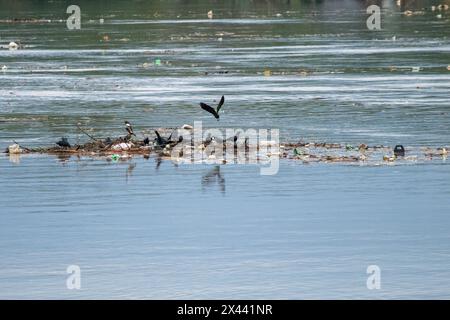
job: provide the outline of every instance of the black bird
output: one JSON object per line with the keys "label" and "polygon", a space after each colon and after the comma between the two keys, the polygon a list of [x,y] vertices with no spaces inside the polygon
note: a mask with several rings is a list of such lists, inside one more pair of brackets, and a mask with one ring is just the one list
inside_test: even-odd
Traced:
{"label": "black bird", "polygon": [[66,148],[70,148],[71,146],[66,137],[62,137],[61,140],[57,141],[56,144],[61,147]]}
{"label": "black bird", "polygon": [[200,103],[201,108],[206,111],[210,113],[219,121],[220,115],[219,117],[219,112],[225,101],[225,99],[223,95],[219,103],[215,109],[208,105],[204,103]]}
{"label": "black bird", "polygon": [[156,135],[155,142],[155,146],[163,148],[169,143],[172,135],[172,133],[168,139],[167,139],[161,136],[157,130],[154,131]]}
{"label": "black bird", "polygon": [[403,157],[405,156],[405,150],[403,146],[401,145],[396,145],[394,149],[394,155],[398,157],[400,156]]}
{"label": "black bird", "polygon": [[126,128],[125,128],[129,135],[132,136],[132,135],[136,136],[133,131],[133,129],[131,125],[128,121],[125,121]]}

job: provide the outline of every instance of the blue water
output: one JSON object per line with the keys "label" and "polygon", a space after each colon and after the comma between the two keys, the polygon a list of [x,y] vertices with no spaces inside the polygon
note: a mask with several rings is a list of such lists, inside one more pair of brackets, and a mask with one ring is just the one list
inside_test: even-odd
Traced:
{"label": "blue water", "polygon": [[[447,160],[438,157],[434,161],[404,162],[378,165],[308,164],[292,160],[282,160],[277,175],[261,176],[259,165],[190,165],[137,157],[116,163],[88,156],[66,159],[42,155],[0,156],[0,298],[51,299],[108,298],[200,298],[263,298],[267,299],[352,298],[450,298],[450,215],[450,172]],[[450,35],[448,11],[439,20],[434,12],[405,18],[400,12],[408,8],[384,7],[384,30],[372,34],[365,27],[365,9],[358,1],[346,1],[343,9],[331,1],[314,6],[303,3],[266,5],[243,2],[235,8],[228,2],[214,5],[215,17],[211,22],[205,18],[210,5],[200,1],[190,5],[167,1],[159,6],[149,3],[125,7],[112,0],[107,13],[92,5],[81,6],[87,20],[78,34],[66,31],[64,23],[34,24],[0,24],[1,45],[20,39],[26,48],[18,51],[0,50],[0,65],[8,68],[0,73],[0,147],[3,151],[14,140],[25,146],[48,146],[64,135],[72,142],[85,142],[87,138],[76,129],[78,121],[97,137],[122,135],[124,119],[131,121],[139,135],[159,126],[174,127],[201,119],[205,127],[280,129],[282,141],[319,141],[394,145],[400,142],[409,148],[448,146],[450,73],[446,68],[450,63]],[[25,16],[65,19],[65,4],[56,1],[54,6],[34,5],[0,10],[0,19]],[[202,101],[211,102],[223,94],[227,97],[220,123],[202,111],[197,104]],[[81,269],[81,290],[68,290],[66,267],[77,264]],[[381,290],[369,290],[366,285],[368,265],[378,265],[381,271]],[[267,68],[274,72],[270,78],[262,74]],[[163,65],[151,66],[158,57]],[[105,24],[96,23],[103,16]]]}

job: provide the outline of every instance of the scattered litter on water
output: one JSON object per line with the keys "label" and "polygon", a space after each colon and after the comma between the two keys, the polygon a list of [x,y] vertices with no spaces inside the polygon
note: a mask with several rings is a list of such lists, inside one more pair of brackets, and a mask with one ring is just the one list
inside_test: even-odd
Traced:
{"label": "scattered litter on water", "polygon": [[126,151],[132,149],[134,145],[131,143],[127,143],[121,142],[123,143],[116,144],[111,147],[112,150],[117,151]]}
{"label": "scattered litter on water", "polygon": [[8,49],[13,51],[14,50],[19,50],[17,49],[21,48],[20,43],[19,41],[19,44],[15,42],[10,42],[8,45]]}
{"label": "scattered litter on water", "polygon": [[11,154],[20,154],[24,151],[20,148],[19,144],[15,144],[17,143],[14,144],[9,146],[8,149],[8,153]]}
{"label": "scattered litter on water", "polygon": [[[142,130],[138,135],[143,135],[143,139],[138,139],[129,122],[125,122],[126,136],[101,138],[92,135],[93,129],[83,129],[79,123],[76,127],[90,139],[84,144],[71,144],[68,138],[64,137],[57,141],[54,146],[47,147],[29,148],[20,145],[13,140],[14,144],[9,146],[5,152],[10,155],[41,154],[47,154],[68,157],[72,155],[77,156],[102,157],[113,161],[120,160],[126,160],[138,155],[149,157],[153,154],[173,161],[191,163],[201,163],[198,159],[213,161],[221,164],[233,162],[228,156],[238,158],[244,154],[246,159],[252,159],[260,162],[275,157],[288,160],[299,161],[304,164],[315,163],[340,163],[366,165],[379,165],[387,162],[399,164],[424,162],[436,159],[446,160],[448,152],[448,147],[431,148],[433,147],[420,148],[408,147],[408,157],[404,157],[406,153],[404,146],[398,145],[391,147],[380,145],[369,145],[362,143],[357,146],[349,144],[322,142],[286,141],[264,140],[252,142],[249,138],[236,136],[225,139],[209,135],[199,141],[194,139],[193,127],[187,124],[174,128],[162,128]],[[250,163],[246,160],[237,163]]]}
{"label": "scattered litter on water", "polygon": [[70,148],[71,146],[66,137],[62,137],[61,140],[57,141],[56,144],[61,147],[66,148]]}

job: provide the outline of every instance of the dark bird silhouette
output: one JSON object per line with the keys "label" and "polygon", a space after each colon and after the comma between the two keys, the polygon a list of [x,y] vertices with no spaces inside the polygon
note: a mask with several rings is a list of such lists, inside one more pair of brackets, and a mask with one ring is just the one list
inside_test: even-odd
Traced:
{"label": "dark bird silhouette", "polygon": [[62,137],[59,141],[56,142],[57,145],[64,148],[70,148],[71,146],[66,137]]}
{"label": "dark bird silhouette", "polygon": [[165,138],[160,135],[158,131],[155,130],[156,137],[154,141],[154,145],[155,147],[164,148],[168,145],[171,147],[173,147],[182,142],[183,140],[183,136],[179,136],[178,139],[179,140],[173,141],[172,139],[173,131],[168,138]]}
{"label": "dark bird silhouette", "polygon": [[157,130],[154,131],[156,135],[155,142],[155,146],[163,148],[169,143],[172,135],[167,139],[161,136]]}
{"label": "dark bird silhouette", "polygon": [[225,99],[223,95],[219,103],[215,109],[208,105],[202,102],[200,105],[202,109],[210,113],[219,121],[220,115],[219,117],[219,112],[225,101]]}
{"label": "dark bird silhouette", "polygon": [[126,121],[124,122],[126,126],[125,128],[128,133],[128,135],[133,136],[131,135],[137,136],[134,133],[133,129],[131,125],[128,121]]}

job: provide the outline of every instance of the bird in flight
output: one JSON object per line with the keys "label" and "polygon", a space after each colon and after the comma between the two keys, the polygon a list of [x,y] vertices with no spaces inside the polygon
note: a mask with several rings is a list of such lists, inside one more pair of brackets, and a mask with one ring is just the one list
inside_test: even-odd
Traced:
{"label": "bird in flight", "polygon": [[133,136],[131,135],[137,136],[134,133],[133,129],[131,125],[128,121],[125,121],[126,128],[125,126],[125,128],[128,133],[129,136]]}
{"label": "bird in flight", "polygon": [[223,95],[219,103],[215,109],[208,105],[202,102],[200,105],[202,109],[210,113],[219,121],[220,115],[219,117],[219,112],[225,101],[225,99]]}

